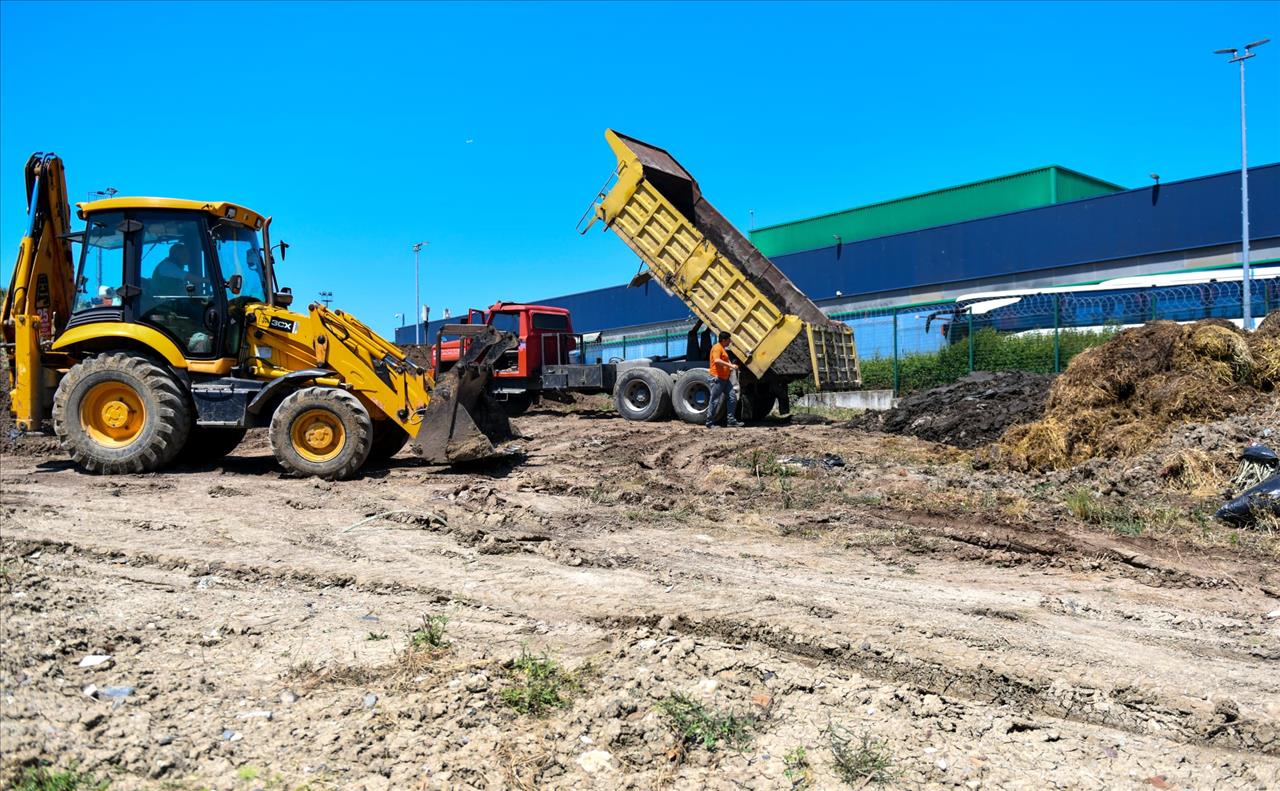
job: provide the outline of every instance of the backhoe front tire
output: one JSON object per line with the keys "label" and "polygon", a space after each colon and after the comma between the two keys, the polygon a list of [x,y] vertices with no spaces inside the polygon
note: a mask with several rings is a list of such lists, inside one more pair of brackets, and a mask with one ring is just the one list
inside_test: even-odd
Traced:
{"label": "backhoe front tire", "polygon": [[276,409],[271,421],[269,435],[272,452],[286,471],[305,476],[315,476],[330,480],[341,480],[353,476],[369,458],[373,443],[373,421],[363,404],[352,394],[340,388],[315,386],[301,389],[287,396]]}
{"label": "backhoe front tire", "polygon": [[182,384],[168,371],[146,356],[128,352],[113,352],[88,358],[70,369],[56,390],[52,412],[55,432],[62,447],[76,463],[89,472],[101,474],[124,474],[150,472],[170,463],[185,446],[191,427],[190,406]]}

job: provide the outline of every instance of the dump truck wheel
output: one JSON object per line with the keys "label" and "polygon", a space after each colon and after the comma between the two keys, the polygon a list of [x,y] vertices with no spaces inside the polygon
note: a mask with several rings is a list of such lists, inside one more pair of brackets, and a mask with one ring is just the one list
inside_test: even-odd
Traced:
{"label": "dump truck wheel", "polygon": [[628,420],[641,421],[657,421],[667,417],[671,409],[671,379],[665,372],[649,367],[637,367],[626,370],[619,378],[615,390],[615,405],[619,413]]}
{"label": "dump truck wheel", "polygon": [[760,389],[754,389],[749,391],[745,390],[739,393],[738,404],[739,419],[743,421],[759,421],[765,419],[773,410],[777,402],[776,395],[766,390]]}
{"label": "dump truck wheel", "polygon": [[243,440],[247,432],[242,428],[229,428],[195,425],[191,429],[185,445],[177,458],[178,462],[195,465],[214,462],[223,458],[236,448]]}
{"label": "dump truck wheel", "polygon": [[385,461],[395,456],[407,443],[410,437],[400,426],[390,420],[374,421],[373,428],[373,437],[368,461]]}
{"label": "dump truck wheel", "polygon": [[504,400],[499,401],[503,411],[510,417],[514,417],[522,415],[529,410],[533,402],[533,396],[527,392],[521,393],[512,393],[508,394]]}
{"label": "dump truck wheel", "polygon": [[191,426],[190,408],[182,386],[173,375],[145,356],[133,353],[115,352],[92,357],[76,365],[64,376],[57,389],[52,410],[55,431],[62,447],[78,465],[91,472],[104,474],[139,473],[156,470],[173,460],[185,445]]}
{"label": "dump truck wheel", "polygon": [[373,444],[373,421],[363,404],[350,392],[332,387],[309,387],[298,390],[285,398],[273,414],[269,433],[272,451],[279,462],[289,472],[332,480],[350,478],[368,460]]}
{"label": "dump truck wheel", "polygon": [[705,424],[712,396],[709,380],[710,375],[707,368],[694,368],[686,371],[677,379],[672,392],[672,402],[676,415],[685,422],[693,424]]}

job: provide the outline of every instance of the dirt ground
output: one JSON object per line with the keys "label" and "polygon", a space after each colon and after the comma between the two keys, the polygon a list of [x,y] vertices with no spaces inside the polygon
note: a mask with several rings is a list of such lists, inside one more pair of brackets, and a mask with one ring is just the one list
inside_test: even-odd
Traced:
{"label": "dirt ground", "polygon": [[[970,453],[920,440],[809,422],[707,432],[677,423],[638,424],[582,407],[518,417],[517,458],[484,468],[448,471],[401,458],[356,480],[336,484],[282,476],[259,436],[217,466],[111,478],[84,476],[58,455],[12,448],[2,459],[3,658],[0,662],[0,738],[5,781],[39,760],[111,781],[111,788],[838,788],[879,782],[902,788],[1280,788],[1280,560],[1274,539],[1211,523],[1132,536],[1080,520],[1063,504],[1067,482],[976,468]],[[548,657],[562,668],[564,706],[524,715],[509,704],[522,676],[512,662],[524,652]],[[738,716],[739,740],[706,749],[698,732],[673,727],[672,697]],[[424,619],[447,616],[442,647],[411,645]],[[832,735],[850,734],[857,750],[832,750]]]}

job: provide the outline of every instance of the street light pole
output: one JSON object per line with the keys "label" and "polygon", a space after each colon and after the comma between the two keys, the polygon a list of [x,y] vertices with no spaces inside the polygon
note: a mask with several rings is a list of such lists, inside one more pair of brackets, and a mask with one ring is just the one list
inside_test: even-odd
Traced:
{"label": "street light pole", "polygon": [[1266,43],[1270,40],[1264,39],[1245,45],[1243,55],[1235,48],[1219,49],[1213,54],[1230,54],[1230,63],[1239,63],[1240,85],[1241,139],[1242,152],[1241,157],[1242,252],[1242,324],[1246,332],[1253,329],[1250,274],[1249,247],[1249,226],[1246,105],[1245,78],[1245,61],[1255,56],[1253,49]]}
{"label": "street light pole", "polygon": [[422,345],[422,331],[420,289],[419,264],[419,257],[421,249],[430,243],[426,241],[413,244],[412,249],[415,254],[415,314],[416,341],[418,345]]}

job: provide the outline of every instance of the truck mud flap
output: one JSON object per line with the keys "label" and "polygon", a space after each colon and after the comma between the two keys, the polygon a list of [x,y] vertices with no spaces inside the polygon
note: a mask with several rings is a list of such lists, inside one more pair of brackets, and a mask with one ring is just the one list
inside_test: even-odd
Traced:
{"label": "truck mud flap", "polygon": [[466,351],[455,365],[437,379],[423,417],[419,433],[410,443],[410,451],[429,463],[444,464],[480,460],[496,455],[496,445],[511,438],[510,423],[504,411],[488,392],[495,361],[516,344],[515,336],[480,325],[446,325],[441,334],[459,334],[467,339]]}

